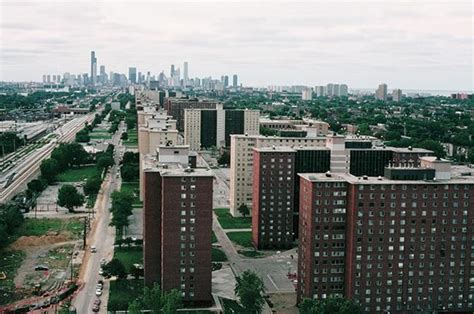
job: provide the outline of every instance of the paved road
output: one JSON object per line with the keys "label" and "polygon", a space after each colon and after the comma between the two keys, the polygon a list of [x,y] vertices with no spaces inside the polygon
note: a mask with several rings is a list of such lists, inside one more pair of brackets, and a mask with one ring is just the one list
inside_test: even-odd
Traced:
{"label": "paved road", "polygon": [[[80,278],[84,283],[84,285],[73,301],[73,305],[76,307],[77,313],[92,313],[93,302],[98,298],[95,294],[98,280],[103,278],[98,273],[100,266],[100,261],[103,257],[109,262],[113,256],[115,233],[115,229],[109,225],[111,220],[109,209],[111,205],[110,198],[112,192],[120,187],[120,179],[116,177],[119,162],[122,148],[118,146],[123,126],[123,121],[118,132],[113,136],[112,141],[116,148],[115,159],[115,165],[110,169],[109,173],[104,181],[97,204],[96,213],[93,229],[88,239],[89,243],[83,263],[81,271]],[[102,304],[100,307],[100,313],[106,313],[106,308],[110,281],[106,280],[101,298]],[[91,253],[89,249],[90,245],[95,245],[97,249],[97,253]]]}
{"label": "paved road", "polygon": [[[3,181],[2,188],[0,190],[0,202],[3,203],[7,201],[21,189],[31,177],[39,173],[39,168],[42,160],[48,158],[55,147],[61,142],[71,142],[75,137],[76,133],[82,129],[87,121],[89,124],[93,119],[96,113],[94,112],[70,121],[54,132],[59,135],[58,136],[57,140],[49,143],[21,158],[16,165],[8,170],[2,172],[0,176],[0,181]],[[13,182],[6,187],[3,186],[3,185],[10,177],[14,177]]]}

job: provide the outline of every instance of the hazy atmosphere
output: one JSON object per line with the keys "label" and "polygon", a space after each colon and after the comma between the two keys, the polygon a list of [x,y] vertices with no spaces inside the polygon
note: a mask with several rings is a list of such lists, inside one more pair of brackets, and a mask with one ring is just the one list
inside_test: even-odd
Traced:
{"label": "hazy atmosphere", "polygon": [[225,73],[238,73],[243,86],[266,86],[272,84],[300,84],[313,85],[331,82],[343,82],[352,87],[374,87],[382,81],[393,87],[417,89],[473,90],[473,34],[471,1],[422,2],[400,1],[376,2],[332,1],[296,2],[203,2],[199,3],[80,1],[5,1],[1,3],[1,81],[40,81],[44,73],[85,73],[89,71],[90,51],[95,49],[99,65],[105,65],[107,71],[126,72],[129,66],[136,66],[139,71],[157,74],[163,70],[168,74],[170,63],[182,67],[183,61],[189,61],[189,77],[212,75],[216,78]]}

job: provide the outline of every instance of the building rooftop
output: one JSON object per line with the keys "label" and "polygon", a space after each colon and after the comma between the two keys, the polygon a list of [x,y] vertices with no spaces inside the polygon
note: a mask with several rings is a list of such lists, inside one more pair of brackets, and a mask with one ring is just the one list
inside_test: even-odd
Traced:
{"label": "building rooftop", "polygon": [[[214,177],[214,173],[210,169],[206,168],[190,168],[187,164],[183,164],[179,162],[174,162],[158,163],[157,157],[149,154],[144,156],[143,163],[143,172],[160,172],[161,176],[175,176],[179,177],[186,176],[190,176],[197,177],[195,176],[206,177]],[[181,144],[180,148],[187,148],[187,146]]]}
{"label": "building rooftop", "polygon": [[254,151],[263,152],[296,152],[296,150],[290,147],[284,146],[274,146],[270,147],[265,147],[257,148],[253,148]]}
{"label": "building rooftop", "polygon": [[[360,177],[345,173],[299,173],[298,175],[312,182],[320,182],[335,181],[340,182],[342,181],[354,184],[421,184],[419,183],[428,184],[444,183],[465,184],[474,184],[474,168],[470,168],[466,166],[451,166],[451,178],[444,180],[392,180],[381,176],[379,177],[362,176]],[[404,168],[407,169],[417,169],[426,170],[426,168]]]}

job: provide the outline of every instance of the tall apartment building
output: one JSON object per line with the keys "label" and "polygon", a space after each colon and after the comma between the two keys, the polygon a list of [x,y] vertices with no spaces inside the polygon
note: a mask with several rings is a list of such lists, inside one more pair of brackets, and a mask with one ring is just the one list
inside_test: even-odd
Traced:
{"label": "tall apartment building", "polygon": [[277,146],[282,146],[325,147],[326,137],[308,138],[276,137],[270,137],[259,135],[250,136],[248,135],[231,135],[230,156],[231,161],[230,168],[230,213],[234,216],[241,216],[237,209],[240,205],[244,204],[250,207],[252,206],[253,180],[253,148],[259,148]]}
{"label": "tall apartment building", "polygon": [[167,112],[161,109],[157,109],[152,103],[145,102],[141,99],[137,100],[138,140],[138,149],[140,161],[140,197],[143,201],[144,180],[143,177],[143,172],[141,168],[143,158],[149,154],[156,154],[157,150],[159,146],[170,146],[179,144],[179,133],[176,129],[176,120],[171,119]]}
{"label": "tall apartment building", "polygon": [[228,147],[230,144],[230,134],[238,134],[259,135],[259,116],[260,114],[258,110],[224,110],[220,103],[216,109],[185,109],[184,138],[185,144],[190,146],[191,149],[197,151],[204,148],[209,148],[213,146],[218,147]]}
{"label": "tall apartment building", "polygon": [[304,89],[301,93],[302,93],[302,100],[312,100],[312,94],[313,92],[311,88],[306,88],[308,89]]}
{"label": "tall apartment building", "polygon": [[196,99],[181,99],[169,98],[165,100],[164,107],[168,114],[174,118],[177,122],[177,127],[178,131],[183,132],[184,130],[184,116],[185,118],[184,111],[186,109],[216,109],[219,103],[205,100],[200,101]]}
{"label": "tall apartment building", "polygon": [[379,85],[378,88],[375,93],[375,98],[378,100],[386,101],[387,99],[387,84],[383,83]]}
{"label": "tall apartment building", "polygon": [[392,100],[395,102],[400,102],[402,99],[402,90],[400,89],[394,89],[392,92]]}
{"label": "tall apartment building", "polygon": [[294,239],[293,230],[294,187],[295,159],[296,150],[290,148],[273,146],[264,148],[254,148],[253,153],[254,158],[253,169],[254,180],[253,185],[252,228],[252,238],[254,246],[259,249],[278,249],[291,248]]}
{"label": "tall apartment building", "polygon": [[144,270],[145,284],[150,287],[157,282],[163,291],[178,289],[182,294],[184,302],[196,305],[208,305],[212,302],[211,289],[211,243],[212,223],[213,173],[209,170],[188,168],[188,147],[164,147],[159,150],[157,158],[149,155],[143,160],[144,183],[144,228],[143,232],[144,250]]}
{"label": "tall apartment building", "polygon": [[438,160],[434,157],[421,157],[420,168],[387,167],[384,177],[359,177],[348,174],[316,173],[300,174],[300,201],[298,279],[297,294],[298,302],[305,298],[323,299],[333,295],[352,299],[361,304],[364,312],[377,313],[445,312],[472,311],[474,299],[474,288],[472,284],[474,257],[474,233],[471,227],[474,222],[474,174],[472,169],[465,167],[450,167],[449,162]]}
{"label": "tall apartment building", "polygon": [[260,126],[270,129],[278,131],[280,136],[291,137],[297,137],[292,134],[297,134],[298,131],[303,133],[302,137],[315,137],[328,134],[329,130],[329,124],[323,121],[305,118],[301,120],[293,119],[276,119],[276,120],[265,118],[260,118]]}

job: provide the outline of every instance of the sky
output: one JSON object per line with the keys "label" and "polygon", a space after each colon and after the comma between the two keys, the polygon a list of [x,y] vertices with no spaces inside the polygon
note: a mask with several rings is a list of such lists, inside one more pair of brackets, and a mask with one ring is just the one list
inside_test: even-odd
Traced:
{"label": "sky", "polygon": [[148,71],[156,75],[163,71],[168,75],[171,63],[182,69],[183,61],[189,61],[189,77],[200,77],[238,74],[240,82],[245,86],[294,85],[324,85],[331,82],[348,84],[350,88],[376,88],[379,83],[387,83],[389,88],[436,90],[474,90],[473,57],[474,53],[473,2],[457,0],[443,1],[424,0],[360,1],[313,1],[309,2],[281,1],[195,1],[191,2],[84,0],[69,1],[35,0],[0,0],[0,81],[42,81],[42,74],[85,73],[90,72],[90,51],[95,50],[99,65],[106,65],[106,71],[128,73],[128,67],[133,66],[143,73]]}

